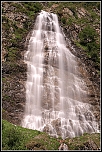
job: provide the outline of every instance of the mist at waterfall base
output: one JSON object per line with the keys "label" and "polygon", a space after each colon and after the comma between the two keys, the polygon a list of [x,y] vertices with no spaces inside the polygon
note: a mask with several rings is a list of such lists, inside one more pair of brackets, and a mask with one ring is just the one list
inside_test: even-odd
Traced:
{"label": "mist at waterfall base", "polygon": [[64,139],[67,137],[73,138],[74,137],[79,136],[86,132],[87,133],[97,132],[98,128],[95,118],[92,112],[90,111],[91,105],[87,103],[83,102],[83,100],[87,95],[87,88],[84,81],[78,74],[78,67],[77,63],[76,58],[66,46],[66,43],[58,22],[58,18],[56,14],[50,13],[43,11],[41,11],[37,17],[31,36],[29,40],[28,49],[25,54],[25,61],[27,64],[27,70],[26,93],[26,101],[24,117],[21,124],[23,127],[44,132],[46,132],[50,135],[56,137],[60,136]]}

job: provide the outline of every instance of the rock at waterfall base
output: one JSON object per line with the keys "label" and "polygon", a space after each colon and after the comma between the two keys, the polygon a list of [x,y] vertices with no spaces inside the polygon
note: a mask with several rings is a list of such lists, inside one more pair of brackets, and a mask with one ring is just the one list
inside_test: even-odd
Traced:
{"label": "rock at waterfall base", "polygon": [[62,143],[59,147],[58,149],[61,150],[68,150],[68,146],[64,143]]}

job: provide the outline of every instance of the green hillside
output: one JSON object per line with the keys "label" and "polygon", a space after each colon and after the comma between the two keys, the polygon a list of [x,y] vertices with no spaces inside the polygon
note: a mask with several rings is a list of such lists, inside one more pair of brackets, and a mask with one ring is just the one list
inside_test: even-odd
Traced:
{"label": "green hillside", "polygon": [[[52,137],[47,134],[46,133],[35,130],[33,130],[20,127],[22,126],[17,126],[10,123],[5,120],[3,120],[2,123],[2,150],[58,150],[58,148],[60,145],[60,143],[61,137],[57,138]],[[92,150],[98,150],[100,147],[100,134],[96,133],[90,134],[85,133],[83,136],[72,138],[73,139],[67,138],[65,140],[65,144],[67,144],[69,150],[79,150],[83,149],[83,150],[91,148],[89,149]]]}

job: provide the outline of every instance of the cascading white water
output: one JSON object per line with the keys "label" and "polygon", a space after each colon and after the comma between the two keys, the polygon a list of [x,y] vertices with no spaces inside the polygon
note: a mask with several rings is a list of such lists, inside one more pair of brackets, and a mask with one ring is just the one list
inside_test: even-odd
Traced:
{"label": "cascading white water", "polygon": [[64,37],[60,29],[57,16],[56,14],[50,13],[43,11],[41,11],[36,20],[34,29],[30,38],[27,52],[25,54],[25,61],[28,67],[27,75],[26,90],[26,101],[24,118],[22,122],[22,126],[27,128],[34,129],[47,132],[51,135],[56,137],[61,136],[63,139],[67,137],[73,137],[81,135],[86,132],[91,133],[97,131],[97,124],[95,120],[94,116],[90,110],[91,105],[87,103],[83,102],[83,98],[85,98],[87,94],[87,88],[82,78],[78,75],[77,66],[77,62],[75,57],[66,46],[66,41],[65,43]]}

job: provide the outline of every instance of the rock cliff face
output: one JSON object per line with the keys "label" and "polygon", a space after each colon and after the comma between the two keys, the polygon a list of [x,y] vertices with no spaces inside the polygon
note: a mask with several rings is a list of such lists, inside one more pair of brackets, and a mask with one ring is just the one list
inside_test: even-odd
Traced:
{"label": "rock cliff face", "polygon": [[[48,4],[49,3],[41,3],[41,8],[36,11],[34,10],[35,11],[33,15],[29,13],[28,14],[24,13],[27,11],[30,12],[30,8],[29,4],[26,3],[26,5],[21,2],[2,2],[2,113],[2,118],[7,120],[15,124],[20,125],[23,117],[26,98],[25,91],[25,84],[27,77],[27,66],[24,62],[24,54],[26,50],[27,52],[27,46],[28,42],[27,39],[29,40],[32,28],[36,17],[38,12],[40,12],[40,9],[43,9],[49,12],[53,12],[58,14],[60,24],[63,29],[64,34],[67,45],[70,49],[72,53],[76,56],[78,62],[80,74],[83,78],[87,85],[88,89],[88,95],[84,102],[86,102],[91,104],[93,109],[92,109],[96,118],[99,123],[100,121],[100,77],[97,68],[99,68],[86,54],[85,50],[75,45],[75,41],[78,40],[78,34],[82,29],[84,25],[85,24],[81,23],[81,26],[71,22],[67,26],[63,23],[65,22],[64,18],[68,20],[68,21],[72,18],[77,14],[79,20],[83,17],[86,17],[89,22],[94,24],[96,31],[100,34],[99,24],[96,25],[94,22],[95,21],[91,22],[92,19],[89,13],[84,7],[76,8],[76,12],[71,9],[67,5],[62,9],[64,10],[60,10],[60,4],[56,3],[52,5],[49,9]],[[45,55],[45,65],[47,64],[49,59],[48,56],[48,51]],[[95,12],[99,17],[99,10],[94,7]],[[44,49],[47,50],[47,44]],[[45,66],[45,71],[47,68],[47,66]],[[44,106],[46,106],[46,103],[44,103]],[[57,125],[60,122],[56,122]],[[45,78],[46,76],[46,71],[45,73]],[[57,67],[57,65],[53,66]]]}
{"label": "rock cliff face", "polygon": [[2,4],[2,98],[3,96],[2,101],[2,118],[6,119],[10,122],[14,123],[15,124],[20,124],[20,120],[22,119],[22,115],[24,111],[25,95],[25,90],[26,72],[27,68],[26,63],[25,65],[23,61],[24,47],[24,43],[23,39],[19,41],[18,38],[16,38],[17,35],[15,33],[16,29],[20,28],[21,30],[24,23],[25,22],[29,21],[27,20],[27,16],[20,12],[16,12],[17,10],[16,6],[15,8],[11,3],[7,3],[5,2],[3,3]]}

